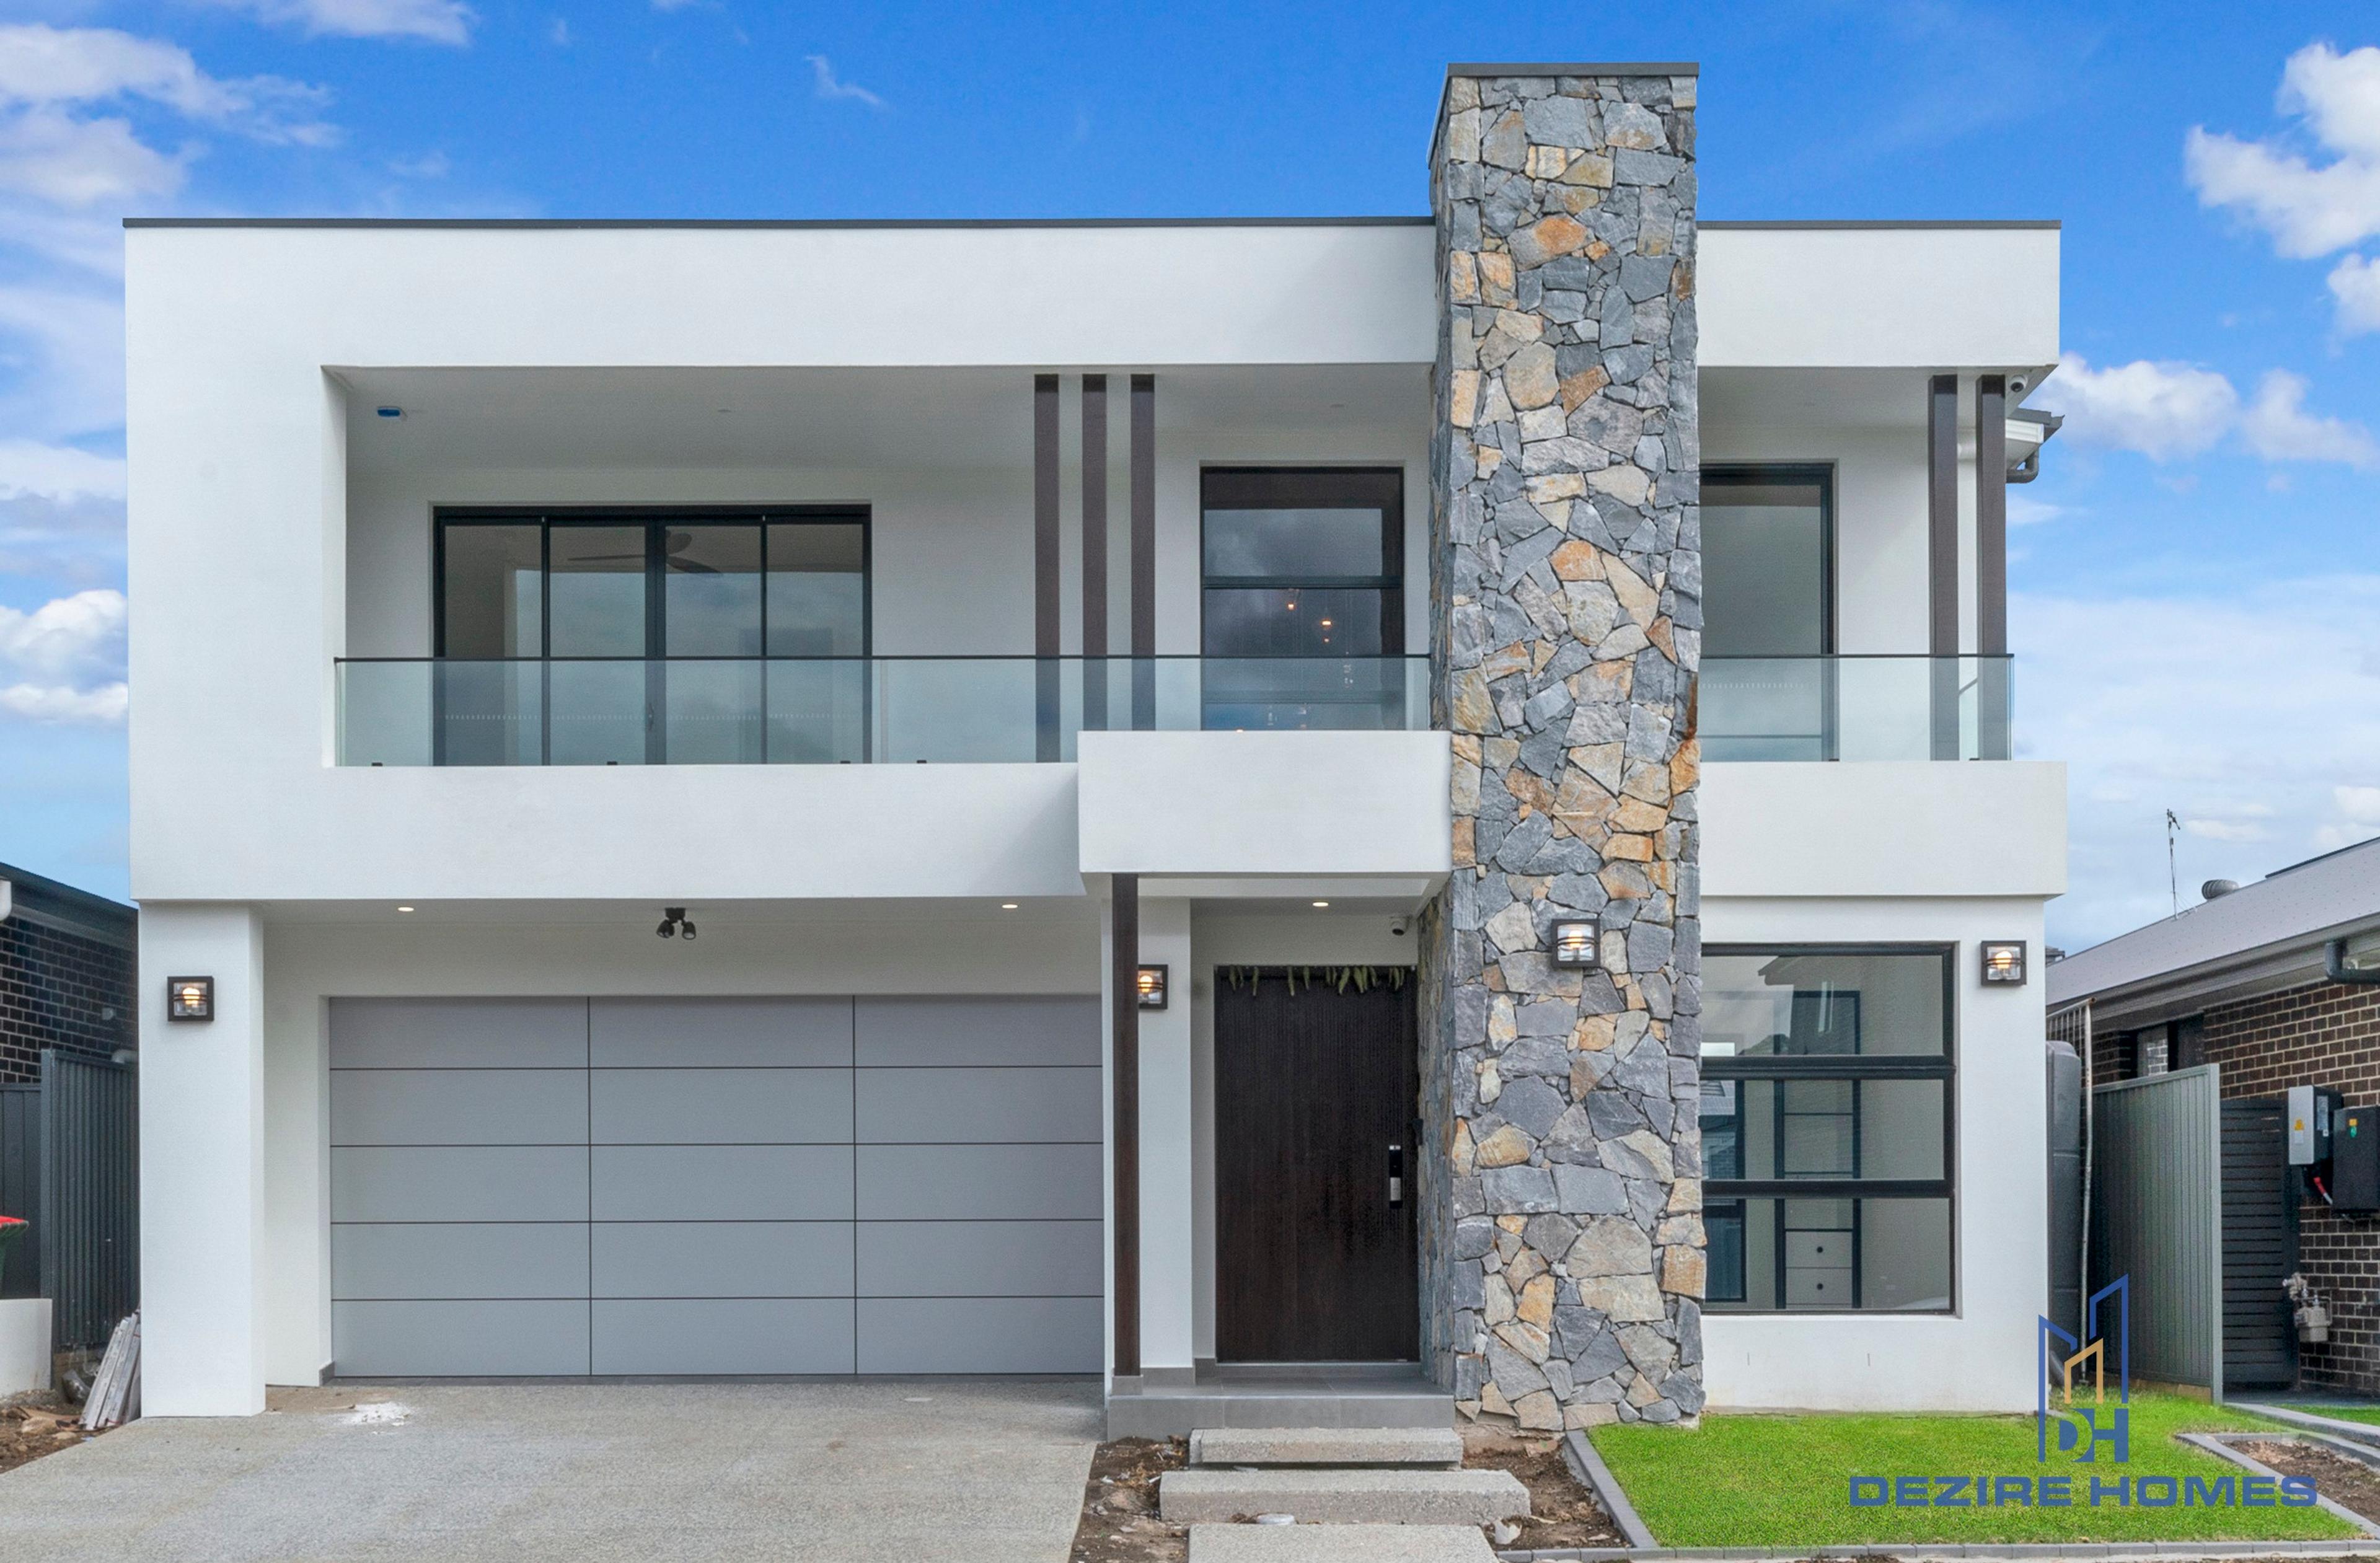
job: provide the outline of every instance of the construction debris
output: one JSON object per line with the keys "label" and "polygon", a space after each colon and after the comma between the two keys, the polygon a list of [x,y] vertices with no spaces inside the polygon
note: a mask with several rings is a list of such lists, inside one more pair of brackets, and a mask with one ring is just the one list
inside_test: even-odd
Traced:
{"label": "construction debris", "polygon": [[80,1426],[87,1432],[102,1431],[138,1418],[140,1413],[140,1315],[137,1312],[124,1318],[115,1327],[85,1402]]}

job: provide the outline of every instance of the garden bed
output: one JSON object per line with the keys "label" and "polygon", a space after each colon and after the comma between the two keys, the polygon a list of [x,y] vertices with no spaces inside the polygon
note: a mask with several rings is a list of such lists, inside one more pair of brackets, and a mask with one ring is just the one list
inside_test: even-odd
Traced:
{"label": "garden bed", "polygon": [[79,1411],[51,1392],[17,1397],[0,1406],[0,1473],[81,1443],[95,1436],[84,1432],[79,1424]]}

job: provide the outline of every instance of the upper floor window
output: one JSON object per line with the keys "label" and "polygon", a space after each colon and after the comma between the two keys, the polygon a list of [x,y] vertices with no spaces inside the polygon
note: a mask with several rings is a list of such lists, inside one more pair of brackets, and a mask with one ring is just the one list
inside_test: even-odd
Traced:
{"label": "upper floor window", "polygon": [[1396,468],[1217,468],[1202,474],[1202,651],[1208,656],[1363,658],[1402,654],[1403,647],[1402,472]]}
{"label": "upper floor window", "polygon": [[442,513],[437,526],[437,655],[450,659],[728,659],[862,657],[868,648],[868,522],[849,512],[621,513]]}
{"label": "upper floor window", "polygon": [[1720,658],[1811,658],[1834,651],[1833,520],[1831,471],[1822,466],[1712,467],[1702,478],[1705,653]]}
{"label": "upper floor window", "polygon": [[1956,1302],[1952,1256],[1955,1084],[1951,1023],[1952,951],[1938,947],[1713,947],[1705,952],[1701,1109],[1708,1255],[1707,1306],[1716,1311],[1949,1311]]}

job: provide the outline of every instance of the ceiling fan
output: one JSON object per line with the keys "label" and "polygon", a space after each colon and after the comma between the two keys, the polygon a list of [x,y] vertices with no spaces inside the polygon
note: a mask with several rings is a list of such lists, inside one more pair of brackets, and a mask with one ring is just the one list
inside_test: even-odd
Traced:
{"label": "ceiling fan", "polygon": [[[677,557],[692,546],[695,539],[689,531],[671,531],[667,536],[664,548],[666,568],[686,573],[716,575],[722,573],[715,567],[699,562]],[[574,563],[642,561],[646,556],[643,551],[633,552],[574,556]]]}

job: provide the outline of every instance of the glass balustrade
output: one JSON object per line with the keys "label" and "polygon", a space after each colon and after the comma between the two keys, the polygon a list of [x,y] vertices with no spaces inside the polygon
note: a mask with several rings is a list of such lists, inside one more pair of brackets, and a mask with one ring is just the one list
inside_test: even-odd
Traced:
{"label": "glass balustrade", "polygon": [[2010,757],[2010,661],[2007,657],[1835,656],[1787,658],[1706,657],[1701,664],[1697,717],[1703,757],[1707,761],[2006,759]]}
{"label": "glass balustrade", "polygon": [[1427,658],[1016,658],[351,660],[338,663],[339,763],[351,766],[454,766],[1072,761],[1081,732],[1108,730],[1394,731],[1429,726]]}

